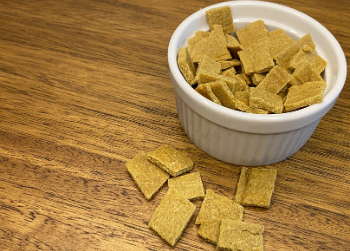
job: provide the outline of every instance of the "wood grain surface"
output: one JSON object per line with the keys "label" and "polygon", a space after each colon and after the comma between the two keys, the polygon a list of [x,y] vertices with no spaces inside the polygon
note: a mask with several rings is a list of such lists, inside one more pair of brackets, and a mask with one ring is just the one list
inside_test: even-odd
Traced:
{"label": "wood grain surface", "polygon": [[[194,222],[202,201],[195,202],[197,210],[175,247],[171,247],[146,225],[167,189],[165,184],[152,201],[146,201],[126,170],[125,163],[140,151],[151,151],[164,144],[168,144],[185,153],[195,164],[194,171],[200,171],[205,188],[233,199],[241,167],[219,161],[207,155],[192,144],[182,129],[177,116],[173,89],[168,76],[167,49],[172,33],[185,18],[199,9],[219,2],[211,0],[176,1],[164,0],[76,0],[48,1],[31,0],[1,0],[0,5],[0,250],[215,250],[214,246],[207,243],[198,236]],[[265,225],[264,250],[350,250],[350,82],[348,77],[337,103],[324,117],[308,142],[293,157],[272,166],[278,170],[275,191],[270,209],[245,207],[244,220]],[[329,0],[278,0],[273,2],[289,6],[303,12],[319,21],[336,37],[343,49],[350,66],[350,4],[348,0],[333,1]]]}

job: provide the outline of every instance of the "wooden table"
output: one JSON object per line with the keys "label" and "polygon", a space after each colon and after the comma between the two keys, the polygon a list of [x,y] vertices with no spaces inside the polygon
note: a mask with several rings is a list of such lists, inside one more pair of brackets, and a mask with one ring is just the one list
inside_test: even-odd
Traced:
{"label": "wooden table", "polygon": [[[194,171],[200,171],[205,188],[233,199],[241,167],[221,162],[202,152],[188,139],[178,120],[172,86],[168,77],[167,48],[172,33],[185,18],[199,9],[218,2],[213,0],[176,1],[106,0],[102,1],[92,0],[35,1],[3,0],[0,4],[0,250],[215,250],[214,246],[207,243],[198,236],[194,222],[202,201],[195,202],[197,210],[174,249],[146,225],[167,189],[165,184],[152,201],[146,201],[127,172],[125,163],[140,151],[151,151],[164,144],[168,144],[185,153],[195,164]],[[264,242],[265,250],[350,250],[350,83],[348,78],[336,104],[322,120],[310,140],[293,157],[272,166],[279,171],[270,210],[245,207],[244,220],[265,225]],[[275,2],[297,9],[316,19],[335,35],[348,58],[350,57],[350,5],[348,0],[331,1],[327,0],[280,0]]]}

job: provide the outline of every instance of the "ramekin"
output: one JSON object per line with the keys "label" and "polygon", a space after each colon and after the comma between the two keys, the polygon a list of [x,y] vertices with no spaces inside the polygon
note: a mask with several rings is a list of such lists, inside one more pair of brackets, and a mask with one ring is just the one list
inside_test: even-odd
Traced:
{"label": "ramekin", "polygon": [[[346,79],[347,69],[345,55],[336,39],[326,28],[314,19],[298,11],[288,7],[272,3],[257,1],[233,1],[221,3],[204,8],[191,15],[180,24],[171,37],[168,49],[169,74],[174,90],[178,115],[182,126],[187,135],[196,146],[211,156],[223,161],[237,165],[254,166],[266,165],[282,161],[297,152],[308,140],[322,118],[334,105],[342,89]],[[310,33],[316,45],[316,52],[328,62],[323,76],[327,84],[323,102],[296,111],[280,114],[251,114],[229,109],[211,102],[196,92],[184,79],[177,65],[177,57],[178,51],[182,46],[187,45],[187,40],[193,36],[196,31],[201,30],[208,31],[209,27],[206,18],[205,12],[209,9],[226,5],[230,5],[236,30],[241,28],[257,20],[262,19],[269,30],[281,28],[289,35],[296,40],[306,34]]]}

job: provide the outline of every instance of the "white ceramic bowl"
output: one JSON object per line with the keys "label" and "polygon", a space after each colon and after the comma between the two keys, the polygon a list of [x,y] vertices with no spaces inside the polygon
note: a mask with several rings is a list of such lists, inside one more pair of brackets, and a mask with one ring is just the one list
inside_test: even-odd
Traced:
{"label": "white ceramic bowl", "polygon": [[[169,74],[174,90],[178,115],[183,129],[194,144],[208,154],[220,160],[237,165],[255,166],[271,164],[284,160],[299,150],[307,141],[324,115],[331,109],[343,87],[346,77],[346,62],[344,54],[338,42],[328,30],[313,18],[291,8],[267,2],[253,1],[231,1],[209,6],[198,11],[183,21],[174,32],[169,44],[168,51]],[[295,111],[282,114],[273,114],[263,115],[246,113],[229,109],[211,102],[193,90],[183,77],[177,65],[177,56],[179,48],[187,44],[187,40],[192,37],[197,30],[209,31],[209,27],[206,18],[205,12],[209,9],[229,4],[231,8],[235,29],[237,30],[257,20],[262,19],[269,30],[282,29],[295,40],[310,32],[316,46],[316,52],[328,62],[324,74],[327,85],[323,102]]]}

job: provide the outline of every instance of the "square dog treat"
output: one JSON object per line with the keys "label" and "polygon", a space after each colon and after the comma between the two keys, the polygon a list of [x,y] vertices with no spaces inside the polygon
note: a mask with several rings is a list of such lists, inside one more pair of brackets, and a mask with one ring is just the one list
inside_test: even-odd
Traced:
{"label": "square dog treat", "polygon": [[220,227],[221,221],[219,220],[210,220],[206,221],[203,221],[200,226],[198,230],[198,234],[205,240],[208,242],[213,244],[216,245],[219,237],[220,231]]}
{"label": "square dog treat", "polygon": [[219,105],[222,105],[218,98],[215,95],[212,91],[210,85],[210,83],[206,83],[206,84],[199,85],[195,90],[200,94],[206,98]]}
{"label": "square dog treat", "polygon": [[285,34],[282,29],[282,32],[278,34],[270,36],[269,39],[269,48],[272,58],[276,60],[276,58],[277,54],[284,50],[284,49],[288,47],[294,43],[294,40],[286,34]]}
{"label": "square dog treat", "polygon": [[231,10],[230,6],[224,6],[222,7],[214,8],[207,11],[206,12],[207,20],[209,24],[210,30],[213,30],[213,26],[216,25],[221,25],[225,34],[228,34],[234,32],[234,28]]}
{"label": "square dog treat", "polygon": [[264,73],[254,73],[251,77],[251,79],[253,83],[253,84],[257,86],[266,76],[266,74]]}
{"label": "square dog treat", "polygon": [[150,200],[154,195],[163,185],[167,180],[169,178],[169,174],[160,168],[156,165],[148,161],[146,152],[141,152],[126,163],[126,167],[128,171],[132,177],[137,186],[141,191],[147,200]]}
{"label": "square dog treat", "polygon": [[189,201],[180,194],[177,190],[173,188],[169,188],[168,192],[164,196],[160,203],[153,214],[150,221],[148,225],[155,231],[165,240],[173,247],[181,236],[183,231],[192,217],[195,210],[196,206]]}
{"label": "square dog treat", "polygon": [[205,195],[205,193],[202,181],[199,172],[194,172],[192,173],[186,174],[178,177],[172,178],[168,180],[168,184],[169,188],[174,188],[179,192],[187,199],[189,200],[194,199],[203,199]]}
{"label": "square dog treat", "polygon": [[195,35],[198,36],[204,37],[208,37],[210,33],[206,31],[202,31],[200,30],[196,32]]}
{"label": "square dog treat", "polygon": [[274,190],[274,186],[277,173],[277,170],[273,169],[251,168],[243,167],[241,171],[239,182],[237,188],[236,196],[235,201],[240,204],[244,206],[253,206],[269,208],[270,204],[272,194]]}
{"label": "square dog treat", "polygon": [[327,62],[321,57],[317,55],[311,47],[307,45],[303,45],[303,47],[296,53],[292,59],[289,64],[289,68],[293,70],[297,68],[299,65],[303,63],[303,61],[307,61],[310,62],[312,69],[319,74],[324,70],[327,64]]}
{"label": "square dog treat", "polygon": [[167,172],[172,176],[177,176],[192,169],[193,169],[193,162],[181,152],[168,145],[165,145],[160,147],[154,151],[148,153],[148,160],[154,163]]}
{"label": "square dog treat", "polygon": [[273,94],[277,94],[290,80],[291,79],[291,75],[284,70],[279,66],[278,65],[271,69],[271,70],[266,76],[259,84],[257,88],[261,90],[264,90]]}
{"label": "square dog treat", "polygon": [[232,56],[238,58],[238,51],[239,51],[243,50],[243,46],[239,43],[237,39],[232,36],[228,35],[226,35],[227,47],[230,52]]}
{"label": "square dog treat", "polygon": [[218,62],[221,66],[221,70],[225,70],[229,68],[234,66],[235,64],[235,62],[230,60],[226,60],[224,61],[218,61]]}
{"label": "square dog treat", "polygon": [[235,101],[236,109],[250,113],[259,114],[268,114],[268,111],[262,109],[250,107],[249,102],[249,98],[250,94],[249,91],[237,91],[236,93],[235,91],[235,96],[236,100]]}
{"label": "square dog treat", "polygon": [[242,46],[246,49],[246,47],[252,46],[262,41],[267,38],[267,32],[268,32],[262,20],[258,20],[248,25],[241,29],[236,31],[236,34]]}
{"label": "square dog treat", "polygon": [[292,85],[300,85],[302,84],[310,81],[312,72],[312,68],[310,62],[306,61],[303,61],[302,63],[298,65],[298,66],[295,70],[291,76],[291,79],[289,83]]}
{"label": "square dog treat", "polygon": [[199,62],[197,71],[203,71],[203,70],[209,73],[216,74],[220,74],[221,72],[221,64],[215,61],[209,57],[205,54],[202,57],[200,62]]}
{"label": "square dog treat", "polygon": [[209,220],[219,220],[228,218],[234,220],[242,220],[243,216],[243,207],[237,203],[231,200],[226,197],[216,194],[211,190],[207,188],[205,196],[197,217],[195,224],[200,224],[204,221]]}
{"label": "square dog treat", "polygon": [[221,73],[223,74],[221,75],[229,77],[234,78],[235,74],[236,76],[236,71],[234,67],[231,67],[229,68]]}
{"label": "square dog treat", "polygon": [[285,109],[288,113],[288,111],[292,111],[303,107],[322,102],[323,101],[324,91],[326,87],[326,83],[323,81],[316,81],[314,82],[308,82],[301,85],[295,85],[289,88],[289,89],[286,100],[284,104]]}
{"label": "square dog treat", "polygon": [[186,47],[181,47],[183,48],[180,48],[178,56],[178,65],[182,74],[187,82],[191,85],[193,84],[195,77],[195,68],[190,56],[188,52]]}
{"label": "square dog treat", "polygon": [[232,92],[225,82],[221,80],[222,81],[217,81],[215,82],[210,84],[210,86],[212,90],[215,95],[220,101],[222,105],[226,107],[231,109],[235,109],[235,100],[234,96]]}
{"label": "square dog treat", "polygon": [[226,38],[222,29],[221,25],[214,25],[214,30],[211,31],[208,37],[205,37],[197,35],[194,37],[188,40],[188,51],[193,62],[198,63],[201,59],[204,54],[205,54],[211,58],[216,61],[221,60],[226,60],[232,58],[230,53],[227,48]]}
{"label": "square dog treat", "polygon": [[227,219],[223,219],[220,226],[220,232],[218,241],[217,246],[218,250],[233,251],[263,251],[263,238],[264,226],[257,224],[245,222],[240,222],[234,221]]}
{"label": "square dog treat", "polygon": [[282,97],[280,97],[280,96],[257,88],[251,87],[250,90],[250,96],[249,103],[251,108],[256,108],[266,110],[266,111],[274,113],[279,114],[283,112],[283,104]]}
{"label": "square dog treat", "polygon": [[274,37],[278,35],[282,34],[285,32],[281,29],[276,29],[278,30],[269,31],[268,33],[268,37]]}
{"label": "square dog treat", "polygon": [[263,42],[250,47],[248,47],[243,50],[238,52],[238,54],[240,58],[244,73],[248,75],[250,75],[254,73],[262,73],[267,72],[274,67],[274,63],[270,53],[267,46],[267,42]]}
{"label": "square dog treat", "polygon": [[313,50],[315,49],[315,45],[310,34],[307,34],[280,52],[275,56],[276,64],[278,65],[289,73],[291,73],[291,71],[288,67],[290,62],[295,54],[299,51],[299,49],[303,47],[305,44],[310,46]]}

